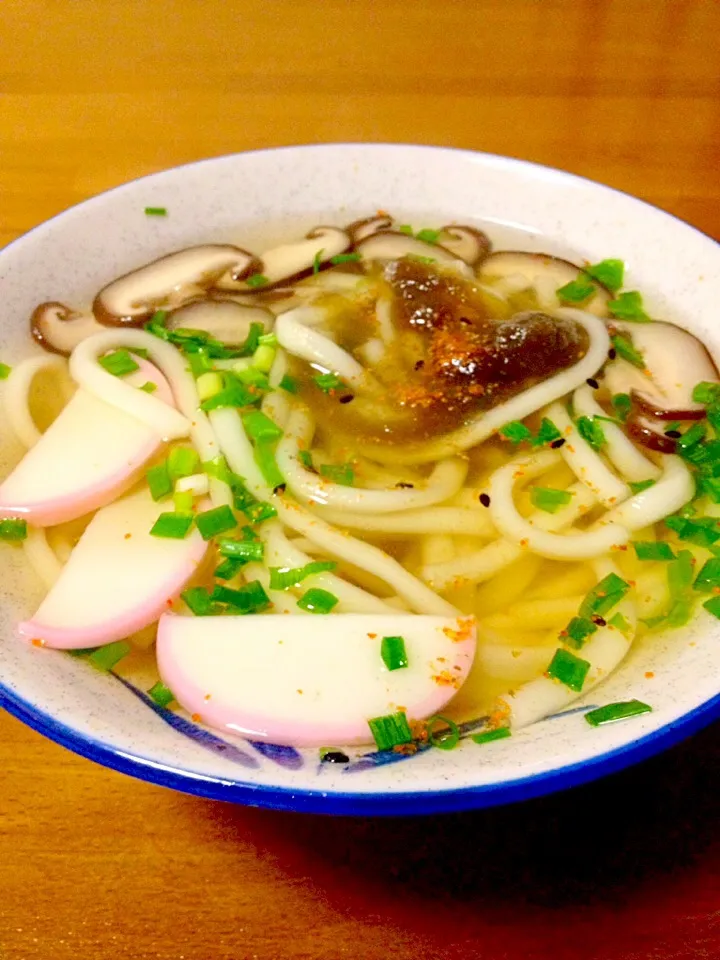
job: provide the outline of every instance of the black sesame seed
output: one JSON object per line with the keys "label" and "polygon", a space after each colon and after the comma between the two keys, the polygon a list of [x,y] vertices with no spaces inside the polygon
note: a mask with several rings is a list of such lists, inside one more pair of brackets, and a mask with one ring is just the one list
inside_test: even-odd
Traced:
{"label": "black sesame seed", "polygon": [[397,482],[395,485],[396,488],[401,489],[414,489],[414,484],[407,482]]}
{"label": "black sesame seed", "polygon": [[599,388],[599,384],[597,380],[593,378],[589,378],[585,381],[590,387],[594,389],[598,389]]}
{"label": "black sesame seed", "polygon": [[350,402],[354,399],[354,395],[350,394],[346,394],[348,395],[344,395],[339,398],[339,402],[343,404],[346,404]]}
{"label": "black sesame seed", "polygon": [[667,437],[673,439],[678,439],[683,435],[680,431],[673,429],[664,431],[664,435]]}
{"label": "black sesame seed", "polygon": [[282,482],[273,489],[273,493],[276,495],[283,494],[286,490],[287,484]]}
{"label": "black sesame seed", "polygon": [[555,440],[550,444],[552,449],[557,449],[561,447],[565,444],[566,440],[563,438],[559,438]]}
{"label": "black sesame seed", "polygon": [[604,627],[608,624],[605,619],[599,616],[593,616],[592,621],[598,626]]}
{"label": "black sesame seed", "polygon": [[327,751],[321,758],[321,762],[326,763],[339,763],[344,764],[349,762],[349,757],[344,753],[340,751]]}
{"label": "black sesame seed", "polygon": [[423,360],[419,360],[415,363],[414,368],[416,371],[421,369],[424,367],[425,363]]}
{"label": "black sesame seed", "polygon": [[616,350],[612,347],[608,352],[608,358],[612,360],[616,358],[617,354],[616,355]]}
{"label": "black sesame seed", "polygon": [[489,507],[491,501],[489,495],[486,493],[481,493],[479,497],[480,503],[485,507]]}

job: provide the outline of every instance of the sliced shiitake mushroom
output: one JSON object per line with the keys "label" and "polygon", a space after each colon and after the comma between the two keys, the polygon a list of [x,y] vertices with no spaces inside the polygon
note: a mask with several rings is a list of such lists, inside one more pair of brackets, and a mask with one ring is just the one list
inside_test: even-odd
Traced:
{"label": "sliced shiitake mushroom", "polygon": [[649,376],[644,375],[626,363],[620,372],[614,369],[616,364],[608,364],[607,373],[613,385],[611,389],[618,387],[622,375],[626,376],[624,392],[630,392],[635,402],[647,415],[662,420],[685,420],[702,419],[705,414],[704,406],[692,400],[693,389],[700,382],[720,382],[717,368],[705,345],[688,331],[667,322],[657,321],[650,323],[624,323],[614,320],[611,327],[630,335],[634,346],[644,357]]}
{"label": "sliced shiitake mushroom", "polygon": [[394,230],[381,230],[356,243],[356,250],[364,260],[374,260],[387,261],[400,259],[406,256],[415,256],[441,263],[456,263],[459,258],[457,254],[453,253],[440,244],[433,244],[420,240],[415,237]]}
{"label": "sliced shiitake mushroom", "polygon": [[75,311],[59,302],[45,302],[34,309],[30,321],[30,328],[33,339],[49,352],[68,357],[73,349],[84,339],[105,329],[92,314],[86,314]]}
{"label": "sliced shiitake mushroom", "polygon": [[650,417],[643,411],[634,406],[624,426],[629,436],[638,443],[656,452],[671,454],[676,452],[676,438],[668,437],[664,431],[667,429],[664,422]]}
{"label": "sliced shiitake mushroom", "polygon": [[234,246],[208,244],[184,249],[158,259],[124,275],[103,288],[94,299],[93,310],[98,321],[107,325],[142,325],[158,308],[175,309],[200,296],[225,273],[246,276],[255,269],[257,261],[253,254]]}
{"label": "sliced shiitake mushroom", "polygon": [[453,225],[444,226],[440,232],[439,243],[445,249],[450,251],[457,259],[461,259],[471,267],[475,267],[483,261],[490,255],[492,247],[490,239],[484,232],[474,227],[466,225]]}
{"label": "sliced shiitake mushroom", "polygon": [[353,246],[370,236],[378,232],[392,229],[393,223],[393,219],[390,215],[382,214],[377,215],[354,221],[348,225],[345,229],[349,235]]}
{"label": "sliced shiitake mushroom", "polygon": [[500,251],[491,254],[483,261],[478,276],[481,282],[498,288],[502,293],[515,293],[527,288],[532,288],[536,291],[539,308],[551,310],[565,304],[555,295],[558,289],[579,278],[586,280],[595,287],[596,293],[585,302],[571,304],[603,318],[608,315],[608,304],[612,297],[610,291],[594,280],[578,266],[569,261],[548,254],[519,251]]}
{"label": "sliced shiitake mushroom", "polygon": [[263,307],[246,305],[229,300],[205,299],[186,305],[173,313],[167,323],[168,329],[186,328],[205,331],[217,340],[229,346],[235,346],[244,343],[248,335],[252,323],[261,323],[267,331],[274,318],[272,313]]}
{"label": "sliced shiitake mushroom", "polygon": [[231,272],[224,273],[215,284],[216,289],[227,291],[240,291],[247,293],[265,291],[273,285],[296,280],[312,270],[315,265],[322,266],[332,258],[348,250],[351,242],[349,234],[341,228],[330,226],[318,226],[309,232],[304,239],[295,243],[281,245],[265,252],[258,261],[255,273],[261,275],[265,281],[259,288],[245,282],[248,277],[247,271],[240,277]]}

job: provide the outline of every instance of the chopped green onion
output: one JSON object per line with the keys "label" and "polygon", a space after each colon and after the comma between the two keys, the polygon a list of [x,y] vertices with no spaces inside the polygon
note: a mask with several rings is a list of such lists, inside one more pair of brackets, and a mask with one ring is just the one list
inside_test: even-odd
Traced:
{"label": "chopped green onion", "polygon": [[605,434],[597,416],[580,416],[576,422],[576,426],[580,435],[593,449],[598,450],[606,443]]}
{"label": "chopped green onion", "polygon": [[619,611],[608,621],[608,625],[617,629],[626,636],[632,632],[632,627],[629,621]]}
{"label": "chopped green onion", "polygon": [[720,400],[720,383],[703,381],[697,384],[694,388],[692,394],[692,401],[706,405],[710,405]]}
{"label": "chopped green onion", "polygon": [[[440,715],[435,715],[427,720],[425,728],[427,730],[428,740],[431,745],[437,748],[448,751],[456,748],[460,740],[460,732],[456,723],[450,719]],[[445,728],[436,732],[433,727],[441,723],[445,725]]]}
{"label": "chopped green onion", "polygon": [[246,360],[241,360],[234,367],[233,374],[243,385],[267,392],[270,388],[267,373],[262,371],[254,366],[240,366],[240,364],[246,364]]}
{"label": "chopped green onion", "polygon": [[211,600],[225,603],[245,614],[258,613],[270,606],[271,602],[259,581],[255,580],[236,589],[216,585],[210,596]]}
{"label": "chopped green onion", "polygon": [[167,462],[167,468],[171,480],[176,480],[193,474],[197,472],[200,466],[200,460],[198,455],[193,448],[185,447],[174,447],[169,454]]}
{"label": "chopped green onion", "polygon": [[256,561],[262,561],[264,556],[264,543],[260,540],[250,540],[220,539],[218,543],[219,553],[225,557],[241,559],[247,562]]}
{"label": "chopped green onion", "polygon": [[395,671],[395,670],[408,667],[408,660],[404,638],[400,636],[390,636],[382,638],[381,645],[381,657],[388,671]]}
{"label": "chopped green onion", "polygon": [[598,726],[614,722],[650,712],[652,712],[652,706],[635,699],[627,702],[618,702],[599,707],[584,714],[585,720],[592,726]]}
{"label": "chopped green onion", "polygon": [[166,207],[145,207],[144,211],[146,216],[167,216],[168,212]]}
{"label": "chopped green onion", "polygon": [[221,393],[224,387],[224,380],[222,375],[217,372],[203,372],[198,377],[196,383],[199,398],[201,403]]}
{"label": "chopped green onion", "polygon": [[89,655],[88,659],[90,663],[98,669],[105,671],[111,671],[123,658],[129,654],[131,647],[127,641],[119,640],[96,649]]}
{"label": "chopped green onion", "polygon": [[157,389],[157,384],[153,382],[149,381],[138,388],[146,393],[150,394],[154,393]]}
{"label": "chopped green onion", "polygon": [[278,426],[265,414],[258,410],[255,410],[241,416],[245,430],[252,441],[271,441],[279,439],[283,434],[282,429]]}
{"label": "chopped green onion", "polygon": [[535,437],[531,441],[532,446],[539,446],[547,443],[551,443],[561,437],[561,433],[552,421],[545,417],[541,421],[540,427]]}
{"label": "chopped green onion", "polygon": [[480,745],[510,737],[512,733],[511,728],[507,726],[503,726],[497,728],[488,730],[471,736],[473,742]]}
{"label": "chopped green onion", "polygon": [[173,483],[170,477],[167,461],[164,462],[148,469],[146,472],[146,478],[150,491],[153,500],[158,501],[171,494],[173,490]]}
{"label": "chopped green onion", "polygon": [[590,619],[594,616],[602,616],[620,602],[631,587],[628,583],[612,572],[600,581],[596,586],[591,589],[584,599],[580,607],[579,616]]}
{"label": "chopped green onion", "polygon": [[564,303],[571,303],[575,304],[584,303],[596,295],[597,289],[594,284],[581,275],[577,279],[566,284],[556,290],[556,294],[559,300]]}
{"label": "chopped green onion", "polygon": [[619,294],[614,300],[609,302],[608,309],[611,315],[618,319],[637,322],[651,322],[651,318],[644,312],[642,297],[640,293],[636,291],[627,291]]}
{"label": "chopped green onion", "polygon": [[532,504],[537,508],[548,513],[555,513],[562,506],[569,504],[572,498],[572,493],[568,491],[534,486],[532,487],[530,495]]}
{"label": "chopped green onion", "polygon": [[346,389],[344,381],[335,373],[325,373],[313,377],[314,382],[323,392],[327,394],[337,390]]}
{"label": "chopped green onion", "polygon": [[704,609],[717,618],[720,619],[720,596],[716,596],[703,603]]}
{"label": "chopped green onion", "polygon": [[362,259],[359,253],[353,252],[355,253],[345,253],[336,255],[330,258],[330,264],[337,265],[350,262],[357,262]]}
{"label": "chopped green onion", "polygon": [[23,519],[0,519],[0,540],[9,541],[21,541],[27,539],[27,521]]}
{"label": "chopped green onion", "polygon": [[285,590],[297,585],[310,576],[334,570],[337,565],[335,561],[311,561],[303,566],[295,568],[281,567],[270,567],[270,589]]}
{"label": "chopped green onion", "polygon": [[99,363],[108,373],[119,377],[133,372],[139,369],[139,365],[133,358],[128,350],[124,349],[119,349],[107,354],[99,359]]}
{"label": "chopped green onion", "polygon": [[4,363],[0,363],[0,380],[6,380],[9,376],[12,370],[12,367]]}
{"label": "chopped green onion", "polygon": [[313,260],[313,274],[319,274],[322,262],[322,256],[324,252],[324,249],[319,249],[316,253]]}
{"label": "chopped green onion", "polygon": [[266,441],[260,441],[256,443],[253,453],[255,461],[261,472],[266,482],[276,493],[280,492],[284,489],[286,480],[277,463],[274,446],[270,443]]}
{"label": "chopped green onion", "polygon": [[184,539],[187,535],[193,523],[194,518],[192,514],[183,514],[171,512],[166,512],[159,515],[150,531],[150,535],[161,538],[178,539]]}
{"label": "chopped green onion", "polygon": [[436,260],[437,259],[418,255],[416,254],[410,253],[406,255],[406,259],[419,263],[427,265],[435,264]]}
{"label": "chopped green onion", "polygon": [[588,661],[583,660],[564,648],[558,648],[547,670],[548,677],[557,680],[576,692],[581,692],[586,677],[591,665]]}
{"label": "chopped green onion", "polygon": [[663,614],[664,615],[660,615],[648,618],[641,619],[640,623],[642,623],[650,630],[654,630],[659,626],[667,621],[667,615]]}
{"label": "chopped green onion", "polygon": [[418,240],[433,245],[437,243],[441,232],[438,230],[427,228],[422,228],[415,235]]}
{"label": "chopped green onion", "polygon": [[259,288],[265,286],[269,283],[268,278],[261,274],[255,274],[250,276],[246,280],[246,285],[251,288]]}
{"label": "chopped green onion", "polygon": [[318,588],[311,588],[298,600],[297,606],[306,611],[319,614],[328,614],[337,605],[339,601],[337,597],[328,591]]}
{"label": "chopped green onion", "polygon": [[220,534],[228,531],[238,526],[238,522],[233,512],[228,505],[223,505],[218,507],[205,511],[197,515],[195,519],[197,527],[203,539],[207,541]]}
{"label": "chopped green onion", "polygon": [[713,477],[704,477],[700,477],[700,489],[702,493],[708,496],[713,503],[720,503],[720,479]]}
{"label": "chopped green onion", "polygon": [[528,440],[532,438],[532,433],[529,428],[519,421],[514,421],[507,424],[500,429],[499,433],[507,439],[515,443],[519,443]]}
{"label": "chopped green onion", "polygon": [[231,579],[246,565],[248,561],[238,558],[226,557],[215,569],[214,574],[215,578],[226,581]]}
{"label": "chopped green onion", "polygon": [[720,532],[717,527],[718,521],[713,518],[700,518],[695,520],[674,515],[665,519],[666,526],[675,532],[680,540],[689,542],[707,548],[720,540]]}
{"label": "chopped green onion", "polygon": [[252,365],[255,369],[268,374],[275,360],[276,354],[276,350],[274,346],[267,344],[260,344],[255,351],[252,357]]}
{"label": "chopped green onion", "polygon": [[668,585],[671,597],[676,600],[684,599],[692,583],[694,574],[694,559],[692,554],[687,550],[680,550],[676,559],[668,564],[667,573]]}
{"label": "chopped green onion", "polygon": [[267,502],[258,500],[240,484],[235,483],[233,486],[235,509],[242,511],[251,523],[257,524],[277,516],[277,511],[274,506]]}
{"label": "chopped green onion", "polygon": [[400,711],[394,714],[379,717],[368,720],[369,727],[378,750],[389,750],[396,746],[412,742],[412,735],[405,712]]}
{"label": "chopped green onion", "polygon": [[606,259],[596,264],[591,265],[585,268],[586,273],[613,293],[617,292],[622,287],[624,280],[624,261],[616,259]]}
{"label": "chopped green onion", "polygon": [[182,599],[194,615],[199,616],[205,616],[212,615],[217,612],[217,606],[212,600],[206,588],[197,586],[186,589],[181,595]]}
{"label": "chopped green onion", "polygon": [[597,631],[597,626],[590,619],[583,617],[573,617],[568,625],[560,635],[560,640],[566,644],[576,649],[581,649],[589,637]]}
{"label": "chopped green onion", "polygon": [[273,331],[269,333],[263,334],[259,336],[258,342],[259,346],[267,346],[278,347],[278,340],[276,335]]}
{"label": "chopped green onion", "polygon": [[408,224],[403,224],[398,227],[398,231],[408,236],[413,236],[414,232],[412,226]]}
{"label": "chopped green onion", "polygon": [[713,590],[720,587],[720,558],[712,558],[706,561],[695,579],[693,586],[695,590],[706,592]]}
{"label": "chopped green onion", "polygon": [[662,541],[634,541],[633,546],[638,560],[649,561],[667,561],[675,559],[675,554],[669,543]]}
{"label": "chopped green onion", "polygon": [[353,486],[354,482],[354,470],[350,464],[334,465],[324,464],[320,466],[320,475],[324,478],[339,485],[348,486]]}
{"label": "chopped green onion", "polygon": [[701,423],[696,423],[677,440],[677,452],[683,457],[687,459],[690,452],[695,446],[703,440],[706,434],[706,427]]}
{"label": "chopped green onion", "polygon": [[634,347],[630,339],[626,335],[617,334],[611,337],[612,345],[618,355],[637,368],[644,370],[646,365],[643,355]]}
{"label": "chopped green onion", "polygon": [[619,393],[613,395],[611,398],[611,404],[619,419],[624,423],[630,412],[632,405],[632,401],[630,395],[626,393]]}
{"label": "chopped green onion", "polygon": [[239,355],[243,357],[251,357],[256,351],[259,345],[261,336],[264,334],[264,325],[260,322],[251,322],[246,339],[239,349]]}
{"label": "chopped green onion", "polygon": [[205,400],[201,402],[201,409],[207,411],[227,407],[240,408],[256,404],[261,398],[260,394],[252,392],[237,380],[233,380],[224,389]]}
{"label": "chopped green onion", "polygon": [[309,470],[314,471],[314,466],[312,456],[309,450],[299,450],[297,458],[304,467]]}
{"label": "chopped green onion", "polygon": [[633,482],[631,481],[627,483],[633,494],[637,494],[653,486],[657,481],[653,479],[648,479],[646,480]]}
{"label": "chopped green onion", "polygon": [[167,708],[169,705],[175,698],[171,690],[164,684],[158,680],[148,692],[148,694],[153,701],[161,708]]}
{"label": "chopped green onion", "polygon": [[173,503],[175,508],[175,512],[179,514],[188,514],[192,512],[193,504],[193,494],[189,491],[176,491],[173,495]]}
{"label": "chopped green onion", "polygon": [[293,394],[297,394],[298,390],[298,386],[296,380],[291,376],[287,374],[284,374],[279,383],[279,387],[289,393]]}
{"label": "chopped green onion", "polygon": [[205,347],[199,347],[197,351],[186,355],[189,362],[191,371],[194,377],[198,379],[205,373],[212,371],[212,363],[207,350]]}
{"label": "chopped green onion", "polygon": [[238,477],[230,470],[224,457],[218,456],[212,460],[202,462],[201,466],[204,472],[209,476],[219,480],[232,487],[240,482]]}

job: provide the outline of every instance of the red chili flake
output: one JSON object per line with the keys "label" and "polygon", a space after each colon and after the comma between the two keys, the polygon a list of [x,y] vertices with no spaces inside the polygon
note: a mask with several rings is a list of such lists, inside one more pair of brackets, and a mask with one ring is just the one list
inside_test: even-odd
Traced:
{"label": "red chili flake", "polygon": [[201,715],[194,712],[191,716],[191,720],[194,722],[201,722],[202,720]]}
{"label": "red chili flake", "polygon": [[377,633],[368,633],[367,635],[370,639],[374,639],[377,638]]}
{"label": "red chili flake", "polygon": [[131,533],[127,533],[123,536],[125,540],[129,540],[131,538],[132,534]]}
{"label": "red chili flake", "polygon": [[645,672],[644,676],[649,679],[654,678],[655,674],[651,671],[647,671],[649,672]]}
{"label": "red chili flake", "polygon": [[45,645],[45,640],[41,638],[33,638],[31,641],[32,645],[36,647],[44,647]]}

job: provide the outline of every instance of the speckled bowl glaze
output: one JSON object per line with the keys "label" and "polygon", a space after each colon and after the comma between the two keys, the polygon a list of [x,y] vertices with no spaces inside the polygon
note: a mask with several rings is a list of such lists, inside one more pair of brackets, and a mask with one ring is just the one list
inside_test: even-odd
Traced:
{"label": "speckled bowl glaze", "polygon": [[[33,306],[44,299],[82,303],[111,278],[163,253],[200,241],[237,242],[266,235],[275,241],[283,223],[297,229],[324,222],[343,223],[383,207],[419,223],[480,222],[528,230],[528,247],[589,258],[622,257],[628,266],[627,286],[646,291],[656,316],[667,316],[697,333],[720,356],[720,250],[715,242],[684,223],[636,199],[566,173],[507,158],[444,149],[396,145],[326,145],[263,151],[204,161],[141,179],[89,200],[33,230],[0,253],[0,355],[11,362],[30,351],[26,321]],[[513,738],[478,747],[466,738],[450,753],[430,748],[410,758],[355,750],[348,765],[319,764],[318,753],[223,737],[198,726],[180,713],[159,709],[145,696],[143,678],[103,674],[66,654],[29,647],[15,638],[15,624],[29,614],[41,591],[24,564],[21,551],[7,548],[0,554],[0,705],[47,736],[96,761],[150,781],[213,798],[279,808],[338,814],[399,814],[441,812],[509,802],[577,784],[628,765],[681,739],[720,713],[720,625],[703,612],[689,629],[640,646],[605,684],[587,697],[594,704],[637,697],[653,704],[654,712],[627,722],[592,730],[581,716],[589,703],[523,731]],[[145,217],[145,206],[167,206],[168,218]],[[10,458],[19,453],[5,435]]]}

